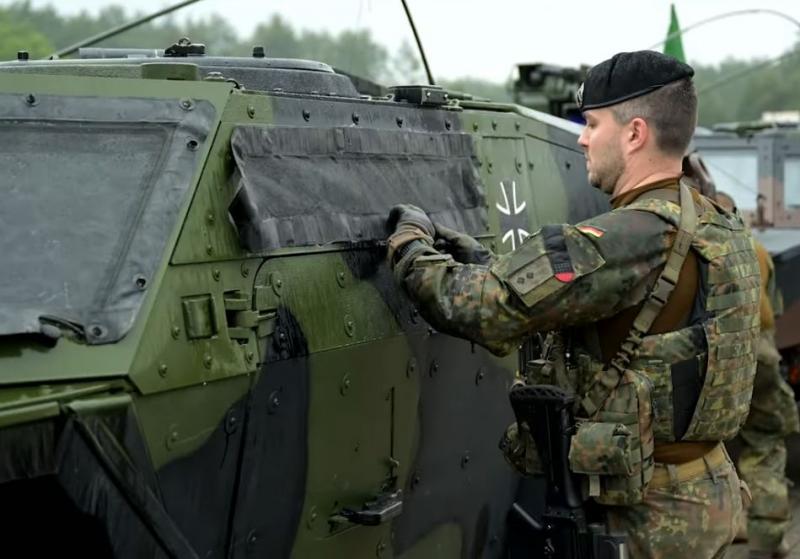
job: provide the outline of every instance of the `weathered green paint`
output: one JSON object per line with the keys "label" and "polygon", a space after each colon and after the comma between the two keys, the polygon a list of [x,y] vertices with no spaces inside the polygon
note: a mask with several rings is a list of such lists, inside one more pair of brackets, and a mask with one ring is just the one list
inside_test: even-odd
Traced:
{"label": "weathered green paint", "polygon": [[[309,460],[305,504],[302,516],[306,521],[298,533],[295,549],[297,557],[322,556],[331,548],[326,538],[343,533],[348,535],[332,540],[342,545],[338,556],[360,556],[376,548],[375,538],[387,540],[389,525],[380,528],[355,526],[345,522],[331,524],[328,520],[343,508],[360,509],[364,503],[375,498],[388,485],[391,489],[404,488],[413,457],[415,415],[419,397],[417,376],[407,373],[408,348],[403,337],[396,336],[385,340],[314,354],[309,361],[311,372],[311,400],[309,406]],[[381,362],[375,362],[375,351],[381,355]]]}
{"label": "weathered green paint", "polygon": [[236,378],[207,383],[202,383],[181,390],[163,391],[153,395],[135,398],[135,408],[149,450],[153,465],[157,469],[170,462],[191,453],[202,445],[214,430],[223,422],[225,415],[232,404],[245,396],[253,381],[252,376],[241,376]]}

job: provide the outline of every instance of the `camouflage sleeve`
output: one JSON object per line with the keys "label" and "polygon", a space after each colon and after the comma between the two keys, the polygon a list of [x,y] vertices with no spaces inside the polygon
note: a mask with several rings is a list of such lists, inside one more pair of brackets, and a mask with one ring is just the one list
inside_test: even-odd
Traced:
{"label": "camouflage sleeve", "polygon": [[415,259],[400,275],[399,279],[426,319],[440,331],[472,340],[499,355],[510,353],[530,333],[597,321],[643,301],[654,276],[653,272],[664,265],[675,233],[674,227],[654,214],[637,210],[618,209],[576,225],[547,225],[530,237],[517,250],[499,257],[489,265],[459,264],[447,255],[429,252]]}

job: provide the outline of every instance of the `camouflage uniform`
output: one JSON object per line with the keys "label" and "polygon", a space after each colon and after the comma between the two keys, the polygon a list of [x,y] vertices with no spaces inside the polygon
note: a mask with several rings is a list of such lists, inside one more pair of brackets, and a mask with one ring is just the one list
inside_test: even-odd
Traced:
{"label": "camouflage uniform", "polygon": [[761,313],[761,334],[758,347],[758,363],[750,412],[746,422],[740,433],[743,447],[738,463],[739,471],[748,484],[752,493],[752,502],[748,512],[748,540],[752,550],[778,551],[790,520],[790,511],[787,483],[785,476],[786,460],[785,436],[800,431],[800,423],[792,389],[782,377],[779,370],[780,356],[775,346],[773,305],[770,301],[775,299],[773,282],[774,270],[767,250],[757,243],[756,247],[762,274]]}
{"label": "camouflage uniform", "polygon": [[[420,240],[414,248],[406,249],[395,265],[395,275],[428,321],[438,330],[475,341],[497,354],[506,354],[518,348],[532,333],[560,329],[583,350],[587,350],[599,358],[597,325],[643,303],[671,251],[677,228],[674,222],[649,210],[668,207],[680,216],[680,207],[657,200],[630,208],[622,207],[576,225],[545,226],[515,251],[495,259],[489,266],[459,263]],[[719,463],[681,479],[671,476],[675,469],[664,465],[661,477],[668,476],[669,483],[653,483],[637,504],[607,508],[610,527],[626,532],[632,557],[721,556],[733,539],[742,509],[739,478],[726,454]],[[755,363],[748,357],[757,327],[755,306],[744,300],[742,315],[729,323],[742,324],[741,344],[724,348],[733,370],[742,372],[730,382],[740,387],[742,393],[712,404],[726,418],[727,432],[736,431],[746,415]],[[748,293],[757,287],[757,268],[749,236],[738,241],[738,265],[732,273],[750,269],[748,278],[741,280]],[[664,431],[664,418],[657,427],[649,399],[639,413],[639,433],[650,433],[648,442],[652,452],[653,429]],[[741,298],[738,284],[730,284],[716,296],[720,302]],[[570,388],[583,395],[591,379],[580,374],[568,380]],[[633,384],[641,389],[636,371],[629,371],[616,391]],[[515,441],[521,464],[531,463],[524,444]],[[705,206],[706,217],[716,212],[705,199],[695,195],[695,202]],[[524,270],[512,277],[521,285],[509,285],[509,270]],[[693,360],[703,349],[684,347]],[[648,462],[652,473],[652,453],[641,460],[640,469]],[[718,382],[707,382],[705,386],[724,384],[724,373]],[[675,180],[659,188],[677,187]],[[657,185],[636,189],[641,193]]]}

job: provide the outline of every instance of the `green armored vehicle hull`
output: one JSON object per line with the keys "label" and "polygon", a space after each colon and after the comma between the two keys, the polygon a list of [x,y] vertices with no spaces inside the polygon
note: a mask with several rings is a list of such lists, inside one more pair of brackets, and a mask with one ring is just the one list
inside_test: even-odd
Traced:
{"label": "green armored vehicle hull", "polygon": [[360,95],[349,78],[318,62],[205,57],[186,43],[169,57],[14,62],[0,66],[0,180],[3,265],[0,272],[0,484],[5,545],[20,544],[28,557],[56,552],[88,557],[501,557],[525,539],[525,533],[506,521],[513,501],[536,502],[537,486],[522,486],[496,447],[512,415],[506,395],[522,357],[497,358],[468,342],[438,333],[426,324],[395,285],[385,262],[385,217],[393,203],[408,202],[422,206],[439,222],[472,233],[499,253],[513,249],[544,223],[576,221],[604,210],[606,201],[588,187],[574,125],[521,107],[450,98],[444,90],[427,86],[399,88],[381,99]]}

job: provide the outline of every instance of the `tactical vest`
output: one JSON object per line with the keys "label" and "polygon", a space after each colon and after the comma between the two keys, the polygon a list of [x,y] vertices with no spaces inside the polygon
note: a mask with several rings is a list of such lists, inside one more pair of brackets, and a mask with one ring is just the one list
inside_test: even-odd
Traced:
{"label": "tactical vest", "polygon": [[[759,329],[759,269],[752,239],[739,218],[722,212],[709,202],[702,202],[699,215],[687,187],[681,185],[681,212],[676,204],[657,198],[641,198],[622,210],[648,211],[673,224],[679,230],[670,257],[620,350],[609,365],[605,365],[586,352],[578,350],[574,359],[579,389],[584,395],[578,415],[583,417],[572,440],[570,459],[573,472],[587,474],[589,495],[604,504],[632,504],[642,500],[653,471],[653,442],[696,441],[722,441],[734,437],[747,417],[756,366],[756,351]],[[696,301],[695,321],[681,329],[663,334],[647,335],[653,321],[668,299],[689,249],[694,250],[701,261],[703,284]],[[689,423],[676,433],[674,418],[673,376],[687,370],[699,375],[702,386]]]}

